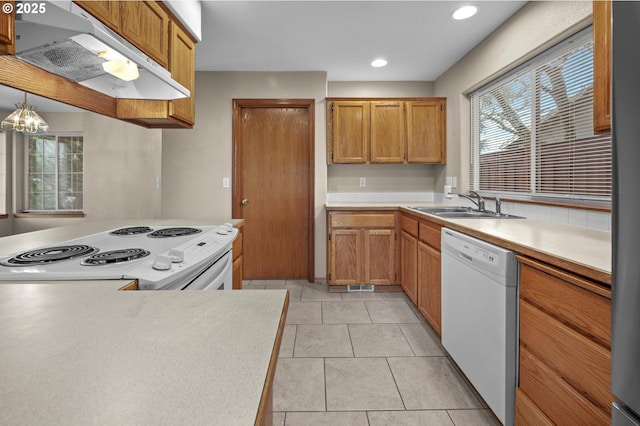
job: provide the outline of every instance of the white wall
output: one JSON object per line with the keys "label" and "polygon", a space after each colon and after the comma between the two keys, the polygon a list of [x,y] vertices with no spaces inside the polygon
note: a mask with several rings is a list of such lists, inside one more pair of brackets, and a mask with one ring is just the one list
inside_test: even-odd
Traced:
{"label": "white wall", "polygon": [[208,218],[231,217],[231,189],[222,188],[222,177],[232,177],[232,98],[277,99],[283,98],[315,99],[315,264],[315,277],[324,277],[326,269],[326,223],[324,210],[327,176],[326,151],[325,100],[327,89],[326,72],[196,72],[196,124],[192,130],[164,130],[162,162],[163,177],[162,194],[162,218]]}
{"label": "white wall", "polygon": [[[11,233],[19,233],[52,227],[72,224],[78,221],[120,218],[142,219],[147,218],[161,218],[161,191],[155,187],[156,176],[161,176],[162,135],[161,130],[151,130],[90,112],[70,113],[44,113],[40,115],[46,120],[52,132],[79,131],[84,134],[84,206],[85,218],[13,218]],[[22,175],[24,165],[22,137],[16,138],[15,160],[11,165],[16,168],[18,177]],[[23,184],[17,179],[12,188],[14,211],[20,212],[22,207]]]}

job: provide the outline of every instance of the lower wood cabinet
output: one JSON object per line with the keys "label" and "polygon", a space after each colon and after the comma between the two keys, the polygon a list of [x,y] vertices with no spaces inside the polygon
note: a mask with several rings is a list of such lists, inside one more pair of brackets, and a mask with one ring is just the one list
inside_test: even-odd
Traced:
{"label": "lower wood cabinet", "polygon": [[404,291],[438,335],[441,335],[441,281],[440,224],[421,217],[417,217],[403,213],[400,220],[402,229],[401,240],[402,278],[401,283]]}
{"label": "lower wood cabinet", "polygon": [[556,424],[560,425],[571,424],[608,425],[611,417],[610,369],[611,313],[610,289],[606,286],[525,257],[517,256],[520,263],[520,368],[519,387],[516,393],[516,424],[525,425]]}
{"label": "lower wood cabinet", "polygon": [[329,212],[327,213],[328,227],[328,285],[359,285],[363,284],[386,285],[392,285],[397,283],[397,256],[396,241],[397,237],[395,212],[387,213],[349,212],[343,211]]}
{"label": "lower wood cabinet", "polygon": [[243,225],[237,227],[239,232],[235,240],[234,240],[232,248],[233,256],[232,272],[233,276],[232,281],[232,289],[242,289],[243,277]]}

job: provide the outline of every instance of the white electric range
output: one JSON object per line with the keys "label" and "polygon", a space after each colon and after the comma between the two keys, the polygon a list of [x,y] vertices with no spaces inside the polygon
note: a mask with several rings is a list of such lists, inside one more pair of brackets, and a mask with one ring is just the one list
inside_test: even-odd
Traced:
{"label": "white electric range", "polygon": [[229,224],[219,226],[130,226],[94,234],[48,246],[0,257],[0,280],[47,280],[136,279],[140,290],[199,290],[232,289],[232,244],[239,231]]}

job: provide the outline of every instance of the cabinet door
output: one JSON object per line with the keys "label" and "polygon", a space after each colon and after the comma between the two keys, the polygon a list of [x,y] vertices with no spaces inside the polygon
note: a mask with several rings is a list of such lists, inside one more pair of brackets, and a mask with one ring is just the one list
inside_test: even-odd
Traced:
{"label": "cabinet door", "polygon": [[243,255],[237,257],[233,260],[232,269],[232,275],[233,273],[232,282],[232,289],[236,290],[237,289],[242,289],[243,287],[242,282],[243,278],[242,273],[243,264],[242,259],[243,261]]}
{"label": "cabinet door", "polygon": [[8,3],[13,6],[11,14],[0,13],[0,54],[15,54],[15,1],[3,1],[2,4]]}
{"label": "cabinet door", "polygon": [[375,101],[371,103],[371,110],[370,159],[372,163],[403,163],[405,158],[405,129],[404,102],[400,101]]}
{"label": "cabinet door", "polygon": [[90,1],[76,1],[75,3],[84,9],[103,23],[115,31],[119,31],[120,27],[120,1],[102,0],[92,0]]}
{"label": "cabinet door", "polygon": [[417,239],[406,232],[403,231],[401,237],[402,278],[402,288],[412,302],[417,305],[418,301],[417,282],[417,274],[418,270],[417,259]]}
{"label": "cabinet door", "polygon": [[117,3],[121,5],[120,12],[121,16],[120,25],[120,29],[125,38],[143,51],[162,66],[166,68],[168,64],[169,20],[167,13],[154,1],[122,1]]}
{"label": "cabinet door", "polygon": [[363,231],[359,229],[336,229],[331,232],[330,237],[329,264],[329,285],[357,285],[363,283],[362,277],[363,265],[362,263],[363,255],[362,251],[363,247]]}
{"label": "cabinet door", "polygon": [[365,250],[364,265],[365,275],[364,280],[366,284],[383,285],[387,285],[395,283],[396,276],[395,271],[395,230],[391,229],[373,229],[369,230],[365,230]]}
{"label": "cabinet door", "polygon": [[429,100],[406,101],[407,113],[407,162],[412,163],[439,163],[444,164],[446,160],[446,142],[445,138],[446,130],[445,120],[446,114],[444,100],[438,99]]}
{"label": "cabinet door", "polygon": [[419,241],[418,246],[418,308],[438,335],[441,335],[441,253],[433,248]]}
{"label": "cabinet door", "polygon": [[594,120],[594,132],[598,134],[610,132],[611,126],[611,26],[612,22],[611,9],[611,0],[597,0],[593,2],[593,28],[594,50],[594,98],[593,102]]}
{"label": "cabinet door", "polygon": [[370,103],[367,101],[332,101],[329,107],[330,109],[328,113],[329,121],[327,140],[329,151],[329,163],[366,163],[369,157],[368,153],[370,121]]}
{"label": "cabinet door", "polygon": [[195,95],[194,91],[195,81],[195,44],[188,34],[186,34],[175,22],[171,22],[171,40],[170,53],[169,70],[173,79],[184,86],[191,91],[190,97],[169,102],[169,112],[170,116],[191,124],[195,124]]}

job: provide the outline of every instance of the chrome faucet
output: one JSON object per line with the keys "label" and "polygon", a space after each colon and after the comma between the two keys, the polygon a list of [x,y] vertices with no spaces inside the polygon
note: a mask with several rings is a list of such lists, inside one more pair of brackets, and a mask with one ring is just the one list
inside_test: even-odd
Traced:
{"label": "chrome faucet", "polygon": [[474,195],[477,197],[477,201],[470,197],[470,196],[463,194],[457,194],[457,195],[467,199],[474,203],[478,208],[479,211],[485,211],[485,202],[481,195],[476,192],[477,191],[470,190],[469,193]]}
{"label": "chrome faucet", "polygon": [[496,195],[495,200],[495,206],[496,204],[495,211],[496,215],[501,215],[501,201]]}

